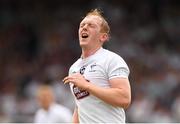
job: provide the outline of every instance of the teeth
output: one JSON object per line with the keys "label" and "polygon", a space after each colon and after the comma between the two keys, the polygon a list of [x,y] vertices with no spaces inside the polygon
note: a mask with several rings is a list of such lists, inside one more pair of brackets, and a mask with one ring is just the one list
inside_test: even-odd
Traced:
{"label": "teeth", "polygon": [[82,38],[87,38],[88,36],[88,34],[87,33],[83,33],[82,36]]}

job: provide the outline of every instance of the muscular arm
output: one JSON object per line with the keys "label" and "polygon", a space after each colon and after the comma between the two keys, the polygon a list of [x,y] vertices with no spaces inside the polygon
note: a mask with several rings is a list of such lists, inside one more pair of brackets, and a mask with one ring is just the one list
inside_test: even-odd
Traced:
{"label": "muscular arm", "polygon": [[107,103],[108,103],[114,106],[119,106],[123,108],[127,108],[129,105],[131,101],[131,90],[129,82],[130,81],[126,78],[114,78],[109,81],[111,86],[111,88],[104,88],[96,86],[91,83],[89,83],[87,89],[85,89],[95,96],[99,98]]}
{"label": "muscular arm", "polygon": [[92,83],[88,82],[82,75],[77,73],[70,76],[65,77],[63,81],[66,83],[68,83],[70,82],[74,84],[80,88],[87,90],[89,92],[95,96],[109,104],[113,105],[114,106],[119,106],[123,108],[127,108],[131,101],[131,91],[130,84],[128,78],[120,78],[120,77],[109,80],[109,82],[111,86],[110,88],[105,88],[97,86]]}

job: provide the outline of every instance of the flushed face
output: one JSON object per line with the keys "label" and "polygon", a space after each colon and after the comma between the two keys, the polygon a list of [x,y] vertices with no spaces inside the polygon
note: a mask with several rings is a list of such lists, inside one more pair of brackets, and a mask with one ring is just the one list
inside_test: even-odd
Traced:
{"label": "flushed face", "polygon": [[100,31],[101,31],[101,29],[102,19],[100,17],[93,15],[88,15],[90,16],[86,16],[81,22],[79,28],[79,41],[80,45],[82,48],[86,48],[90,49],[97,46],[101,45],[100,39],[102,34]]}

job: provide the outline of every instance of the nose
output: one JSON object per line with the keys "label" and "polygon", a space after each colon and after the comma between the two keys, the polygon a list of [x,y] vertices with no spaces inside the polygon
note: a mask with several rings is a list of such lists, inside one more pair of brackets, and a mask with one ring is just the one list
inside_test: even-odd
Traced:
{"label": "nose", "polygon": [[88,24],[85,24],[82,29],[83,30],[87,30]]}

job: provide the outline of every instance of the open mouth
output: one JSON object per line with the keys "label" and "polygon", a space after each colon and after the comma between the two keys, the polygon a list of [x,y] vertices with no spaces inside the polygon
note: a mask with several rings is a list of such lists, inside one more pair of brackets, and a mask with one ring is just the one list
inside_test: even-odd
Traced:
{"label": "open mouth", "polygon": [[86,33],[82,33],[81,37],[84,38],[88,38],[88,34]]}

